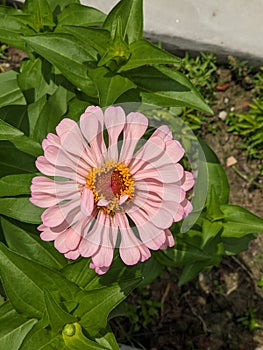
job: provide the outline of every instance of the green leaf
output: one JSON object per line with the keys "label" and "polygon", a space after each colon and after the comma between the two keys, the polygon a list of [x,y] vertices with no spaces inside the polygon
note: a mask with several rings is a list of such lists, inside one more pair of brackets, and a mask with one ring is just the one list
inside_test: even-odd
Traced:
{"label": "green leaf", "polygon": [[142,0],[132,0],[134,1],[126,0],[120,0],[117,4],[111,11],[108,15],[104,23],[103,27],[111,32],[112,34],[115,33],[116,19],[120,18],[122,22],[122,27],[123,39],[127,40],[128,44],[130,44],[135,41],[142,39],[143,31],[143,5]]}
{"label": "green leaf", "polygon": [[6,220],[7,219],[2,218],[1,221],[2,226],[4,235],[6,242],[10,249],[25,257],[35,261],[45,266],[56,269],[60,269],[67,265],[67,261],[62,254],[61,254],[54,248],[53,243],[44,242],[35,234],[30,233]]}
{"label": "green leaf", "polygon": [[120,349],[115,337],[109,326],[108,326],[106,330],[106,334],[104,331],[100,338],[98,337],[95,338],[96,342],[108,349],[114,350],[118,350]]}
{"label": "green leaf", "polygon": [[136,87],[136,85],[127,78],[123,77],[120,75],[111,73],[106,67],[101,67],[90,71],[89,70],[89,74],[93,80],[96,87],[98,91],[99,95],[100,106],[103,107],[111,105],[125,92]]}
{"label": "green leaf", "polygon": [[30,16],[30,22],[28,23],[36,32],[40,32],[40,31],[45,29],[45,27],[53,28],[56,25],[53,21],[53,16],[48,0],[26,0],[24,5],[23,8],[24,12],[29,14]]}
{"label": "green leaf", "polygon": [[84,27],[95,26],[99,25],[103,23],[106,17],[106,15],[102,12],[95,8],[73,3],[75,4],[71,4],[64,9],[62,13],[59,14],[57,18],[58,20],[58,26],[73,25],[71,26]]}
{"label": "green leaf", "polygon": [[[110,41],[110,35],[108,31],[102,29],[96,28],[87,28],[79,27],[71,25],[71,26],[67,25],[63,25],[62,29],[61,27],[56,28],[56,31],[62,31],[71,34],[80,41],[85,49],[88,50],[91,48],[96,50],[100,55],[101,56],[103,56],[107,48]],[[96,57],[93,58],[97,58],[97,55]]]}
{"label": "green leaf", "polygon": [[1,178],[0,181],[0,197],[12,196],[16,196],[24,194],[30,194],[30,184],[31,186],[32,178],[37,174],[19,174],[17,175],[9,175]]}
{"label": "green leaf", "polygon": [[25,37],[26,42],[39,54],[58,68],[65,77],[77,87],[90,96],[94,96],[94,85],[88,77],[87,74],[87,63],[93,61],[94,57],[90,55],[90,51],[84,49],[82,45],[76,41],[75,37],[69,34],[53,33],[48,34],[44,34],[36,36]]}
{"label": "green leaf", "polygon": [[41,145],[32,139],[26,136],[25,136],[23,132],[0,119],[0,141],[9,141],[15,145],[17,149],[18,149],[23,152],[34,156],[39,156],[42,152],[42,150]]}
{"label": "green leaf", "polygon": [[145,103],[158,105],[162,107],[185,106],[200,110],[206,113],[212,113],[212,110],[207,105],[197,90],[184,75],[174,69],[158,66],[160,67],[146,67],[138,68],[125,72],[125,75],[137,85],[141,90],[142,101]]}
{"label": "green leaf", "polygon": [[51,65],[46,61],[40,58],[37,58],[21,62],[20,73],[17,78],[18,84],[24,95],[26,99],[28,104],[30,104],[38,100],[47,94],[52,95],[55,91],[57,87],[55,83],[51,79]]}
{"label": "green leaf", "polygon": [[81,326],[79,323],[75,322],[76,323],[66,325],[63,330],[62,335],[67,348],[67,349],[78,350],[82,350],[86,349],[89,350],[93,350],[108,349],[91,340],[84,336]]}
{"label": "green leaf", "polygon": [[236,255],[243,251],[247,250],[251,241],[252,240],[256,238],[256,235],[252,234],[247,234],[247,235],[240,237],[234,238],[236,237],[222,237],[222,241],[224,246],[225,252],[225,254],[230,255]]}
{"label": "green leaf", "polygon": [[224,204],[228,203],[229,197],[229,186],[226,174],[224,169],[220,163],[216,155],[213,151],[207,144],[206,142],[199,138],[200,143],[205,155],[208,172],[208,194],[211,193],[212,186],[213,187],[219,204]]}
{"label": "green leaf", "polygon": [[27,135],[29,134],[29,127],[27,110],[27,106],[25,105],[7,105],[9,106],[2,107],[0,110],[0,118],[9,124],[19,129]]}
{"label": "green leaf", "polygon": [[223,212],[224,218],[223,226],[224,228],[222,235],[222,237],[226,237],[239,238],[245,236],[245,235],[259,232],[263,232],[263,219],[255,215],[244,208],[236,205],[221,205],[219,209]]}
{"label": "green leaf", "polygon": [[97,288],[101,286],[98,281],[99,277],[96,273],[94,269],[90,269],[89,267],[90,259],[82,258],[64,267],[62,271],[62,273],[66,278],[74,283],[84,290],[88,291],[94,287],[94,283]]}
{"label": "green leaf", "polygon": [[37,323],[37,319],[27,319],[21,315],[20,315],[13,309],[12,309],[10,304],[3,304],[0,309],[0,314],[2,309],[5,313],[0,316],[0,348],[2,349],[19,350],[22,343],[27,334],[29,333],[33,326]]}
{"label": "green leaf", "polygon": [[0,214],[7,216],[12,218],[26,223],[39,224],[41,223],[41,215],[43,211],[43,209],[35,206],[29,201],[29,198],[0,198]]}
{"label": "green leaf", "polygon": [[60,273],[54,270],[50,269],[23,257],[13,252],[0,243],[0,272],[6,294],[7,294],[10,301],[17,311],[18,312],[31,317],[42,317],[45,310],[43,291],[45,289],[49,290],[52,294],[58,298],[64,298],[61,300],[77,300],[80,291],[76,285],[62,277]]}
{"label": "green leaf", "polygon": [[36,173],[35,162],[35,158],[20,151],[16,149],[17,148],[7,141],[0,141],[0,177],[11,174],[30,173]]}
{"label": "green leaf", "polygon": [[[61,334],[57,335],[52,333],[51,331],[44,328],[43,328],[35,330],[34,332],[34,328],[28,335],[23,342],[22,347],[18,350],[33,350],[31,349],[38,350],[67,350],[68,348],[66,347]],[[35,327],[39,326],[37,324]]]}
{"label": "green leaf", "polygon": [[68,90],[61,86],[59,86],[53,95],[51,95],[42,109],[34,127],[33,138],[38,140],[40,143],[44,139],[49,132],[55,132],[56,127],[66,112],[68,107],[67,103],[70,97],[69,96]]}
{"label": "green leaf", "polygon": [[88,332],[92,336],[98,335],[99,330],[104,329],[107,325],[107,319],[109,314],[120,302],[124,300],[127,296],[139,283],[142,279],[135,279],[131,280],[121,281],[119,285],[116,283],[110,286],[97,289],[86,292],[86,295],[80,300],[78,308],[74,311],[74,316],[80,318],[80,323]]}
{"label": "green leaf", "polygon": [[[17,10],[10,9],[0,7],[0,40],[5,43],[11,46],[22,50],[27,51],[26,44],[24,40],[24,35],[31,35],[35,32],[19,19],[23,16],[23,11]],[[16,15],[21,17],[16,17]]]}
{"label": "green leaf", "polygon": [[16,105],[25,104],[25,100],[23,95],[19,87],[17,82],[17,78],[18,74],[14,71],[10,70],[8,71],[0,74],[0,108],[4,106],[11,105]]}
{"label": "green leaf", "polygon": [[64,8],[72,4],[78,4],[81,2],[78,0],[48,0],[50,7],[52,11],[53,12],[57,14],[58,14],[64,10]]}
{"label": "green leaf", "polygon": [[130,70],[142,66],[152,64],[174,64],[179,62],[179,59],[173,55],[159,48],[146,40],[139,40],[132,43],[129,47],[131,54],[130,58],[126,64],[121,67],[118,71],[119,72]]}
{"label": "green leaf", "polygon": [[46,290],[44,292],[44,297],[47,313],[48,313],[49,323],[53,332],[56,334],[58,334],[60,330],[61,332],[66,323],[71,323],[76,322],[76,318],[70,314],[64,311],[58,304],[53,297],[51,293]]}
{"label": "green leaf", "polygon": [[44,109],[46,105],[47,101],[47,96],[45,95],[35,102],[32,103],[28,105],[28,109],[29,129],[29,133],[31,137],[34,137],[35,130],[38,119],[39,118],[41,113]]}

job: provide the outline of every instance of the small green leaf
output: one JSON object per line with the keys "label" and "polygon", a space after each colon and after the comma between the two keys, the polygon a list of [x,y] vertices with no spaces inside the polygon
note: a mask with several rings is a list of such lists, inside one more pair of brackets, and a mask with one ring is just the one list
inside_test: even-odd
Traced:
{"label": "small green leaf", "polygon": [[35,162],[35,158],[20,151],[11,143],[7,141],[0,141],[0,177],[11,174],[30,173],[36,173]]}
{"label": "small green leaf", "polygon": [[72,4],[78,4],[81,2],[78,0],[48,0],[50,7],[52,11],[53,12],[57,14],[58,14],[64,10],[64,8]]}
{"label": "small green leaf", "polygon": [[24,95],[26,99],[28,104],[30,104],[38,100],[47,94],[52,95],[55,91],[57,87],[51,79],[51,65],[46,61],[39,58],[28,60],[21,62],[20,73],[17,77],[18,84]]}
{"label": "small green leaf", "polygon": [[255,215],[244,208],[236,205],[221,205],[219,209],[223,212],[224,218],[223,226],[224,228],[222,235],[222,237],[239,238],[244,236],[248,234],[263,232],[263,219]]}
{"label": "small green leaf", "polygon": [[70,323],[76,322],[76,318],[62,309],[55,300],[52,295],[48,290],[44,290],[44,297],[46,308],[48,315],[49,321],[52,331],[56,334],[58,334],[62,330],[65,325],[65,324]]}
{"label": "small green leaf", "polygon": [[67,261],[62,254],[61,254],[54,248],[53,243],[44,242],[39,238],[37,234],[33,234],[13,224],[2,217],[1,222],[5,239],[7,244],[9,248],[23,256],[30,259],[35,261],[45,266],[56,269],[60,269],[67,265]]}
{"label": "small green leaf", "polygon": [[6,310],[6,313],[0,317],[0,348],[2,349],[19,350],[21,345],[23,341],[26,336],[37,322],[37,319],[27,319],[21,315],[17,313],[14,309],[10,308],[10,304],[5,304],[1,306],[1,309]]}
{"label": "small green leaf", "polygon": [[41,223],[41,215],[43,211],[43,209],[35,206],[29,201],[29,198],[11,198],[7,197],[9,198],[0,198],[0,214],[7,216],[12,218],[26,223],[39,224]]}
{"label": "small green leaf", "polygon": [[34,34],[34,31],[21,21],[21,17],[24,16],[23,12],[19,10],[14,10],[10,8],[0,7],[0,40],[5,43],[13,47],[26,51],[29,51],[24,40],[24,35],[30,35]]}
{"label": "small green leaf", "polygon": [[248,234],[241,237],[222,237],[222,241],[224,246],[225,254],[230,255],[236,255],[243,251],[247,250],[251,241],[252,240],[256,238],[256,235],[252,234]]}
{"label": "small green leaf", "polygon": [[0,74],[0,108],[4,106],[11,105],[21,105],[25,104],[25,100],[23,95],[18,85],[17,80],[17,75],[18,75],[15,71],[11,70],[8,71]]}
{"label": "small green leaf", "polygon": [[207,144],[206,142],[199,138],[200,143],[205,155],[208,173],[208,192],[209,194],[213,185],[215,193],[215,197],[216,196],[219,204],[224,204],[228,203],[229,197],[229,186],[226,174],[224,169],[220,163],[216,155],[213,151]]}
{"label": "small green leaf", "polygon": [[96,69],[89,71],[89,74],[93,80],[96,87],[99,93],[100,106],[102,107],[112,105],[118,98],[120,96],[125,92],[136,87],[136,85],[127,78],[120,75],[111,73],[106,67],[101,67]]}
{"label": "small green leaf", "polygon": [[0,118],[9,124],[17,128],[22,131],[25,135],[29,135],[29,127],[27,109],[27,105],[7,105],[9,106],[2,107],[0,110]]}
{"label": "small green leaf", "polygon": [[124,300],[127,296],[139,283],[141,279],[126,280],[120,281],[120,285],[116,283],[108,287],[104,287],[86,292],[86,295],[80,300],[78,308],[75,311],[73,315],[81,319],[80,323],[88,332],[92,336],[96,336],[100,330],[105,328],[107,325],[107,319],[109,314],[120,302]]}
{"label": "small green leaf", "polygon": [[32,180],[32,178],[37,174],[19,174],[17,175],[9,175],[1,178],[0,181],[0,197],[12,196],[16,196],[24,194],[30,194],[30,187]]}
{"label": "small green leaf", "polygon": [[92,7],[86,6],[80,4],[74,3],[75,4],[71,4],[64,9],[57,17],[58,21],[58,26],[72,25],[73,26],[84,27],[95,26],[99,25],[103,23],[106,17],[106,15],[102,12]]}
{"label": "small green leaf", "polygon": [[53,28],[56,25],[53,21],[53,16],[48,0],[26,0],[26,1],[23,7],[24,12],[29,14],[30,16],[30,22],[28,23],[36,32],[40,32],[40,31],[45,29],[45,27]]}
{"label": "small green leaf", "polygon": [[59,86],[56,90],[54,94],[49,97],[46,103],[41,111],[39,116],[35,124],[33,134],[33,138],[41,142],[46,136],[49,132],[55,132],[56,127],[61,120],[63,116],[66,112],[68,107],[67,103],[70,98],[68,90],[61,86]]}
{"label": "small green leaf", "polygon": [[[102,56],[104,55],[107,49],[108,45],[110,41],[110,35],[108,31],[102,29],[96,28],[87,28],[79,27],[71,25],[71,26],[67,25],[63,25],[63,28],[57,27],[56,32],[61,30],[62,31],[71,34],[80,41],[85,49],[88,50],[91,48],[94,49]],[[96,57],[93,57],[97,59],[97,54]]]}
{"label": "small green leaf", "polygon": [[35,156],[39,156],[42,152],[42,150],[41,145],[32,139],[26,136],[25,136],[23,132],[0,119],[0,141],[9,141],[13,143],[16,147],[16,148],[25,153]]}
{"label": "small green leaf", "polygon": [[50,33],[48,34],[43,34],[36,36],[25,37],[26,42],[39,54],[58,68],[65,77],[77,87],[90,96],[94,96],[94,86],[87,75],[87,63],[94,61],[94,57],[90,53],[90,51],[84,49],[82,45],[78,42],[74,36],[68,34],[54,33]]}
{"label": "small green leaf", "polygon": [[174,64],[179,62],[179,59],[173,55],[159,48],[146,40],[139,40],[132,43],[129,47],[131,54],[130,58],[126,64],[121,67],[118,71],[120,72],[130,70],[142,66],[152,64]]}
{"label": "small green leaf", "polygon": [[112,34],[115,33],[116,19],[121,18],[122,23],[122,27],[123,39],[127,41],[129,45],[134,41],[142,39],[143,31],[143,5],[142,0],[132,0],[134,1],[126,0],[120,0],[117,4],[111,11],[108,15],[104,23],[103,27],[111,32]]}

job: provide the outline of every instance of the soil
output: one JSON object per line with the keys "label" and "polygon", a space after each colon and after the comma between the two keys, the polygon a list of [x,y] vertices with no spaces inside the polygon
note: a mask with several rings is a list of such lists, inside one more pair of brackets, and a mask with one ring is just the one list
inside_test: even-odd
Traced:
{"label": "soil", "polygon": [[[154,350],[247,350],[263,350],[263,289],[258,287],[257,283],[263,274],[263,236],[258,235],[257,239],[251,242],[249,249],[236,257],[225,257],[220,265],[200,273],[199,277],[181,287],[178,287],[178,270],[167,271],[153,283],[146,288],[149,305],[159,305],[150,310],[146,325],[142,326],[138,320],[139,328],[130,322],[127,317],[120,317],[111,323],[118,342],[134,345],[141,349]],[[259,161],[254,159],[248,159],[244,151],[240,146],[238,137],[227,132],[227,126],[224,120],[219,118],[220,112],[234,110],[238,112],[245,110],[253,95],[252,90],[247,90],[247,86],[234,79],[229,70],[222,69],[217,72],[222,76],[225,83],[218,90],[216,94],[216,102],[213,107],[214,113],[203,126],[201,134],[217,155],[224,166],[227,174],[231,190],[230,197],[230,203],[243,206],[263,218],[263,179],[258,176],[258,169]],[[8,60],[0,59],[0,72],[19,66],[20,61],[25,57],[23,51],[10,49],[6,53]],[[143,311],[137,301],[142,298],[140,291],[136,291],[129,296],[128,301],[131,305],[137,305],[138,315]],[[227,166],[227,159],[232,156],[236,161],[235,166]]]}

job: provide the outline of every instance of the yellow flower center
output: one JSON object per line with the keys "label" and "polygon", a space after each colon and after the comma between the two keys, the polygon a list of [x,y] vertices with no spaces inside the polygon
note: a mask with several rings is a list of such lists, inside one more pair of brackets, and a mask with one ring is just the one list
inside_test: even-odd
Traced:
{"label": "yellow flower center", "polygon": [[[95,205],[103,209],[107,214],[112,215],[117,211],[123,211],[123,209],[120,205],[120,200],[122,196],[126,196],[128,198],[124,201],[126,202],[133,198],[134,194],[134,181],[128,167],[124,164],[119,162],[112,161],[108,161],[103,166],[91,169],[86,180],[86,187],[92,190],[94,197]],[[100,205],[98,201],[104,200],[105,205]]]}

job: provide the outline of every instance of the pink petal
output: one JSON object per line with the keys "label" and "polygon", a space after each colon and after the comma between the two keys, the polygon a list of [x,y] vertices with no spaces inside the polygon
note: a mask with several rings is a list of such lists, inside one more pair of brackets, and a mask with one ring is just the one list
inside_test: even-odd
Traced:
{"label": "pink petal", "polygon": [[121,259],[123,260],[125,264],[130,265],[134,265],[140,261],[144,261],[148,259],[151,255],[149,250],[135,235],[133,231],[129,225],[126,215],[122,214],[117,214],[115,215],[121,234],[121,239],[120,246],[119,250]]}
{"label": "pink petal", "polygon": [[183,206],[184,210],[184,217],[189,215],[192,211],[193,210],[193,206],[192,206],[191,202],[185,199],[181,204]]}
{"label": "pink petal", "polygon": [[165,237],[162,230],[149,221],[147,221],[147,216],[144,214],[139,210],[135,211],[137,212],[128,212],[128,214],[135,224],[142,242],[149,248],[155,250],[159,249],[160,246],[164,243],[165,239]]}
{"label": "pink petal", "polygon": [[135,154],[133,158],[132,163],[130,166],[130,172],[132,175],[137,172],[140,168],[142,168],[146,167],[149,162],[151,165],[155,158],[161,157],[165,150],[165,144],[163,140],[161,138],[157,137],[153,137],[148,140],[140,150]]}
{"label": "pink petal", "polygon": [[56,130],[57,135],[60,137],[64,134],[70,132],[70,131],[75,129],[76,125],[76,122],[71,119],[67,118],[65,118],[57,125]]}
{"label": "pink petal", "polygon": [[81,238],[82,234],[82,230],[83,220],[80,220],[79,222],[74,225],[74,226],[67,229],[66,234],[66,240],[65,238],[67,248],[70,250],[76,250],[79,245]]}
{"label": "pink petal", "polygon": [[55,145],[53,146],[59,147],[60,145],[60,140],[58,136],[54,134],[50,133],[49,133],[46,138],[46,139],[43,140],[42,145],[43,150],[45,150],[46,147],[50,145]]}
{"label": "pink petal", "polygon": [[169,128],[168,126],[164,125],[159,127],[153,132],[152,137],[157,136],[162,138],[165,142],[172,139],[172,133]]}
{"label": "pink petal", "polygon": [[140,139],[144,134],[147,129],[148,125],[148,120],[143,114],[136,112],[134,113],[130,113],[127,117],[127,122],[124,128],[123,135],[123,142],[121,152],[119,159],[121,161],[126,161],[132,158],[135,148],[137,144]]}
{"label": "pink petal", "polygon": [[105,228],[105,214],[101,211],[99,211],[96,219],[93,226],[90,230],[91,223],[94,221],[90,221],[83,230],[83,238],[81,242],[80,243],[79,250],[80,254],[84,257],[88,257],[92,256],[98,251],[101,244],[103,235],[109,233],[109,228]]}
{"label": "pink petal", "polygon": [[178,163],[179,164],[175,164],[169,163],[162,166],[156,168],[152,167],[148,167],[140,170],[136,172],[137,173],[133,175],[135,182],[145,179],[150,178],[156,179],[163,183],[175,183],[182,179],[184,175],[184,170],[182,166]]}
{"label": "pink petal", "polygon": [[81,201],[81,210],[82,214],[86,216],[90,216],[92,214],[94,207],[94,196],[92,191],[86,187],[85,187],[82,192]]}
{"label": "pink petal", "polygon": [[175,212],[174,213],[173,218],[174,222],[178,222],[182,220],[185,216],[185,212],[183,206],[179,204],[177,207]]}
{"label": "pink petal", "polygon": [[41,232],[40,236],[42,240],[47,241],[51,241],[55,240],[58,236],[58,235],[62,234],[60,232],[56,233],[52,231],[48,228],[47,228],[42,232]]}
{"label": "pink petal", "polygon": [[166,240],[162,246],[159,248],[162,250],[164,250],[168,248],[169,247],[175,246],[173,245],[175,244],[174,239],[172,233],[171,234],[170,230],[166,229],[167,230],[164,230],[166,236]]}
{"label": "pink petal", "polygon": [[69,252],[64,254],[64,255],[67,259],[76,260],[80,255],[78,250],[76,249],[77,250],[69,251]]}
{"label": "pink petal", "polygon": [[182,186],[182,188],[186,191],[190,190],[194,185],[195,181],[194,180],[193,174],[187,171],[185,171],[184,181],[181,186]]}
{"label": "pink petal", "polygon": [[108,135],[109,146],[108,147],[108,160],[113,160],[118,161],[118,139],[123,129],[125,124],[126,118],[124,111],[121,107],[108,107],[105,111],[104,115],[105,119],[105,125],[107,129]]}
{"label": "pink petal", "polygon": [[106,148],[103,135],[104,125],[104,117],[102,109],[98,107],[91,106],[86,109],[85,113],[81,115],[80,120],[80,128],[82,133],[86,139],[89,143],[91,148],[92,154],[94,154],[94,158],[99,166],[103,160],[106,153]]}
{"label": "pink petal", "polygon": [[183,156],[185,152],[181,144],[176,140],[170,140],[166,142],[166,154],[169,156],[170,162],[177,163]]}
{"label": "pink petal", "polygon": [[68,249],[66,242],[66,237],[67,235],[66,231],[62,233],[55,239],[54,244],[55,248],[61,253],[66,253],[71,249]]}
{"label": "pink petal", "polygon": [[58,226],[60,224],[64,221],[66,221],[68,216],[70,212],[75,212],[79,211],[80,200],[73,200],[66,203],[66,204],[50,207],[44,211],[41,217],[43,223],[48,227]]}

